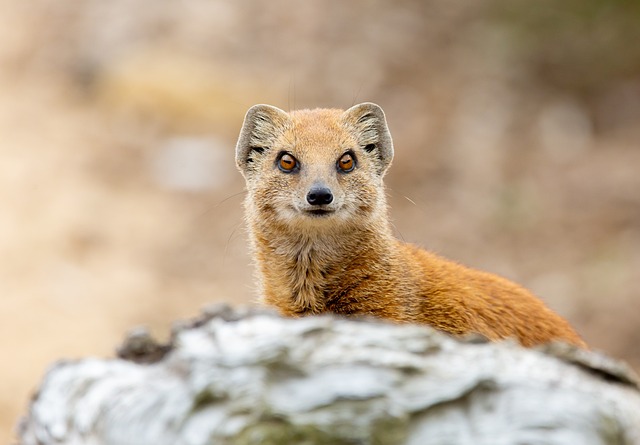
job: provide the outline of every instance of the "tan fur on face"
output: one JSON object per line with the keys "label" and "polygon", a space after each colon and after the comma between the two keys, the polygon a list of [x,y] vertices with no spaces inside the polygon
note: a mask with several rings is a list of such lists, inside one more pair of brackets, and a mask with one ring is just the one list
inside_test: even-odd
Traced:
{"label": "tan fur on face", "polygon": [[[256,105],[248,111],[236,149],[236,162],[246,180],[248,193],[245,201],[246,219],[260,277],[261,293],[265,302],[276,307],[284,314],[293,316],[331,312],[348,315],[368,314],[396,321],[425,323],[452,334],[480,333],[491,339],[515,337],[525,346],[561,339],[584,347],[584,343],[566,322],[525,289],[500,277],[467,268],[395,239],[390,229],[382,179],[393,158],[393,145],[382,110],[376,104],[360,104],[346,111],[332,109],[304,110],[287,113],[269,105]],[[333,201],[322,208],[333,213],[319,216],[310,213],[315,208],[306,198],[310,190],[319,185],[332,191]],[[297,160],[298,168],[290,173],[283,172],[278,166],[279,155],[285,152]],[[346,173],[337,168],[338,160],[346,153],[352,153],[357,163],[353,171]]]}

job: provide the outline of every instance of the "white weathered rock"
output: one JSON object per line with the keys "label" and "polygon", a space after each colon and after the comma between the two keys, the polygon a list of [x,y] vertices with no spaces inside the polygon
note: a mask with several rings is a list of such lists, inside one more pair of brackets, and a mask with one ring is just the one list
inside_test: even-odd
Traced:
{"label": "white weathered rock", "polygon": [[290,319],[259,311],[234,311],[223,306],[195,323],[176,328],[170,345],[157,345],[140,331],[129,338],[120,354],[137,360],[93,359],[58,363],[48,373],[21,426],[20,437],[23,445],[84,444],[118,445],[295,444],[526,445],[571,445],[640,445],[640,393],[635,375],[622,365],[603,356],[562,345],[549,346],[546,351],[524,349],[511,342],[495,343],[458,341],[426,327],[406,325],[400,326],[369,320],[349,320],[325,316]]}

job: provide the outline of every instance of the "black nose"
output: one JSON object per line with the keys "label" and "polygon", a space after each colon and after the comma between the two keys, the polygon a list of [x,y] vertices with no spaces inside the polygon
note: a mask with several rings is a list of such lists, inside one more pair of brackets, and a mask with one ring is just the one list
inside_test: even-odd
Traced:
{"label": "black nose", "polygon": [[308,193],[306,197],[308,203],[312,205],[323,205],[330,204],[333,200],[333,196],[331,190],[326,187],[313,187]]}

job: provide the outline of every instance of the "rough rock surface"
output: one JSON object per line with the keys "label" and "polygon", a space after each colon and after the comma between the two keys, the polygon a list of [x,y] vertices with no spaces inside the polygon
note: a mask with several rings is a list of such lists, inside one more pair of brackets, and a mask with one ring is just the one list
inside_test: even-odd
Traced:
{"label": "rough rock surface", "polygon": [[157,344],[141,330],[130,335],[116,359],[86,359],[56,364],[49,370],[20,428],[20,440],[24,445],[83,444],[120,445],[289,444],[358,444],[465,445],[540,444],[625,445],[640,444],[640,393],[636,376],[623,365],[601,355],[558,344],[537,350],[526,350],[511,342],[489,343],[475,339],[458,341],[426,327],[393,325],[374,320],[349,320],[326,316],[287,320],[266,312],[219,307],[194,322],[176,327],[170,345]]}

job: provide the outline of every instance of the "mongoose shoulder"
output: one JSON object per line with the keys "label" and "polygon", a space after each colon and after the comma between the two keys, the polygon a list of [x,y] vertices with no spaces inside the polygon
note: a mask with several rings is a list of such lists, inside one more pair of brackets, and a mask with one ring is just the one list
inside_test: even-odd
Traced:
{"label": "mongoose shoulder", "polygon": [[345,111],[334,109],[301,110],[288,113],[270,105],[256,105],[247,112],[236,148],[236,162],[247,183],[245,209],[250,239],[259,273],[262,299],[285,315],[296,316],[329,312],[348,315],[358,314],[371,315],[395,321],[424,323],[451,334],[479,333],[493,340],[515,336],[524,347],[560,339],[582,347],[587,347],[567,321],[548,309],[541,300],[522,287],[496,275],[471,269],[400,241],[393,236],[388,217],[383,178],[393,158],[393,145],[383,110],[373,103],[363,103]]}

